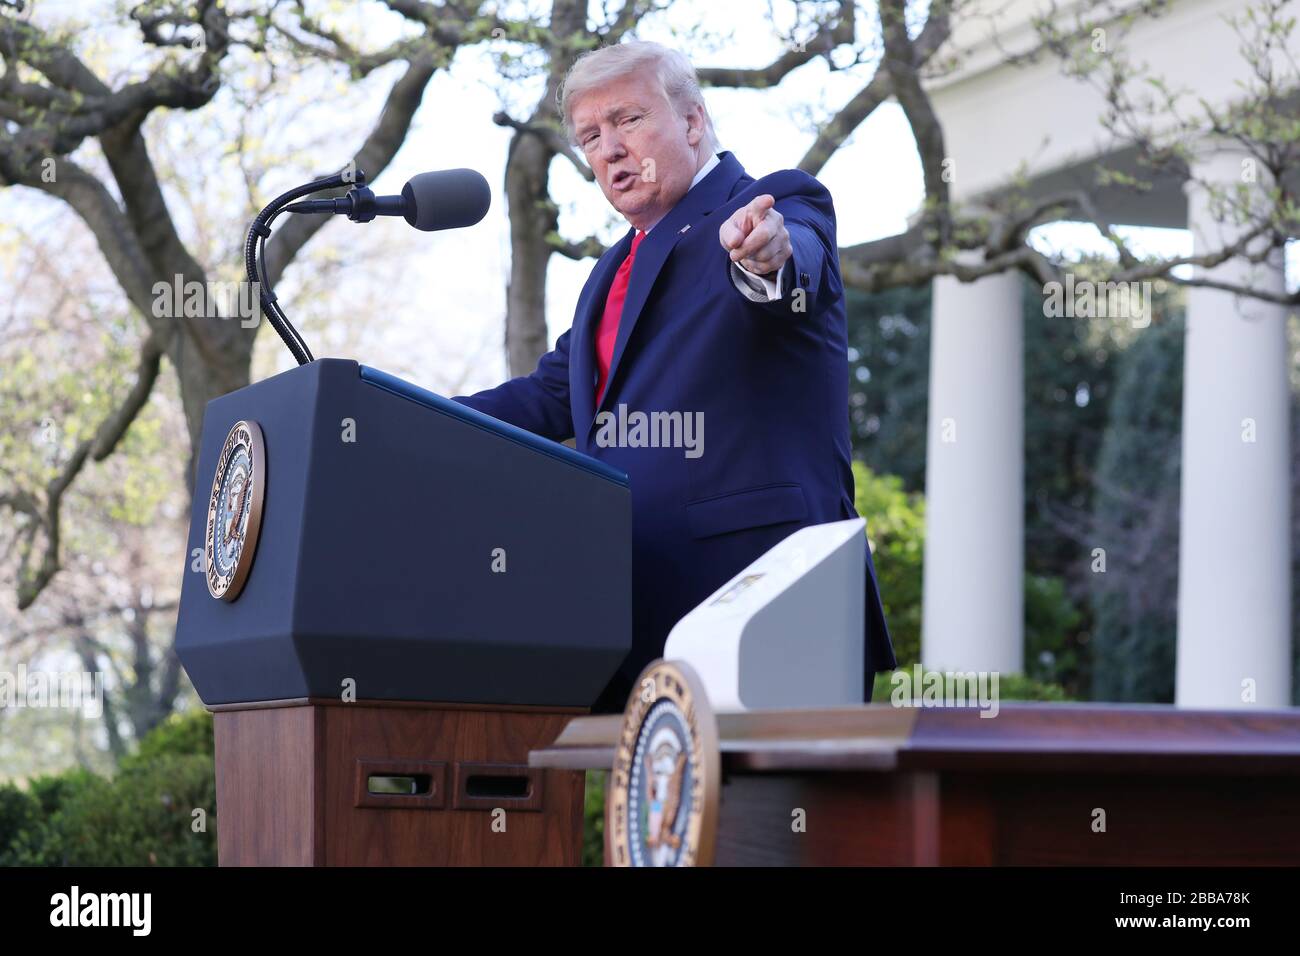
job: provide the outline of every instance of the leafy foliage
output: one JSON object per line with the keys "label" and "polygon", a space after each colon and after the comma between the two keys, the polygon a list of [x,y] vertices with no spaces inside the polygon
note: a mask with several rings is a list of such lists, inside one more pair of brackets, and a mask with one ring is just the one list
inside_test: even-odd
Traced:
{"label": "leafy foliage", "polygon": [[[854,462],[856,508],[867,521],[881,596],[900,668],[921,660],[921,626],[924,543],[924,497],[904,490],[899,476],[879,475],[860,462]],[[1025,578],[1026,652],[1027,679],[1055,683],[1072,679],[1080,666],[1079,655],[1070,642],[1083,617],[1058,577],[1028,574]]]}
{"label": "leafy foliage", "polygon": [[[121,772],[111,780],[96,777],[90,785],[76,788],[60,808],[37,829],[28,831],[15,848],[15,862],[25,865],[56,866],[181,866],[216,865],[215,779],[209,757],[169,755]],[[204,811],[206,832],[194,831],[195,809]]]}
{"label": "leafy foliage", "polygon": [[916,492],[924,488],[930,345],[930,285],[907,287],[871,294],[846,289],[848,319],[849,409],[853,456],[875,470],[899,476],[905,489]]}
{"label": "leafy foliage", "polygon": [[1067,594],[1064,582],[1059,578],[1028,573],[1025,578],[1025,676],[1029,679],[1064,686],[1067,692],[1077,685],[1084,666],[1082,651],[1075,640],[1083,615]]}
{"label": "leafy foliage", "polygon": [[143,739],[138,753],[122,761],[117,774],[109,779],[79,769],[31,780],[26,791],[10,785],[0,786],[0,865],[69,866],[208,866],[216,864],[216,811],[211,718],[205,711],[174,716]]}
{"label": "leafy foliage", "polygon": [[582,851],[582,866],[603,867],[604,859],[605,801],[606,788],[609,775],[606,771],[587,771],[586,778],[584,805],[584,821]]}
{"label": "leafy foliage", "polygon": [[1093,697],[1100,700],[1172,702],[1175,670],[1182,385],[1184,322],[1173,320],[1153,325],[1134,341],[1121,359],[1119,378],[1097,467],[1092,530],[1097,547],[1105,550],[1106,570],[1089,574],[1090,601],[1095,623],[1091,642],[1094,665]]}
{"label": "leafy foliage", "polygon": [[865,518],[882,601],[900,667],[920,659],[920,641],[924,527],[924,500],[920,494],[905,491],[900,476],[878,474],[861,462],[854,462],[855,504],[859,514]]}
{"label": "leafy foliage", "polygon": [[[1108,647],[1108,634],[1121,620],[1111,613],[1098,620],[1088,556],[1099,534],[1096,522],[1130,523],[1135,507],[1167,507],[1172,492],[1176,531],[1177,443],[1150,450],[1149,461],[1163,455],[1162,469],[1135,494],[1147,497],[1146,505],[1099,491],[1107,467],[1102,448],[1140,440],[1141,429],[1112,409],[1128,352],[1139,343],[1146,352],[1169,340],[1151,332],[1181,307],[1181,297],[1172,293],[1156,294],[1148,329],[1128,317],[1074,318],[1045,316],[1041,290],[1025,282],[1023,304],[1025,361],[1025,603],[1027,676],[1063,685],[1071,695],[1097,694],[1101,699],[1151,699],[1111,696],[1119,692],[1107,678],[1093,684],[1093,646]],[[930,292],[925,288],[864,295],[849,291],[850,407],[854,453],[876,471],[897,474],[903,483],[892,492],[872,491],[870,501],[859,495],[858,509],[866,517],[877,549],[876,562],[900,665],[919,659],[921,556],[920,496],[910,499],[918,510],[915,540],[903,551],[895,541],[877,541],[876,514],[901,505],[896,492],[922,492],[925,478],[926,417],[930,354]],[[1157,436],[1178,435],[1180,427],[1181,341],[1176,354],[1144,370],[1163,397]],[[1159,593],[1168,593],[1160,579],[1177,570],[1176,561],[1125,569],[1133,591]],[[1077,280],[1103,280],[1107,263],[1086,257],[1071,265]],[[1120,658],[1108,655],[1097,665],[1103,669],[1120,666]]]}
{"label": "leafy foliage", "polygon": [[38,825],[41,815],[41,805],[35,796],[11,784],[2,784],[0,788],[0,866],[13,864],[13,857],[11,848],[22,836]]}
{"label": "leafy foliage", "polygon": [[212,716],[205,710],[197,708],[186,712],[173,714],[147,734],[141,741],[136,752],[124,758],[120,763],[122,769],[132,769],[169,756],[201,755],[213,759],[215,751]]}

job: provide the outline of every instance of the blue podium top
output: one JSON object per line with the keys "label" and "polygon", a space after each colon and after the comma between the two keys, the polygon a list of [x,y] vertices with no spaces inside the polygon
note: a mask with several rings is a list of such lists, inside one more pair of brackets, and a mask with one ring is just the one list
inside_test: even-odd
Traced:
{"label": "blue podium top", "polygon": [[591,457],[560,444],[441,396],[385,372],[364,365],[359,367],[361,379],[367,383],[535,450],[552,458],[569,463],[585,471],[627,487],[629,483],[626,473]]}

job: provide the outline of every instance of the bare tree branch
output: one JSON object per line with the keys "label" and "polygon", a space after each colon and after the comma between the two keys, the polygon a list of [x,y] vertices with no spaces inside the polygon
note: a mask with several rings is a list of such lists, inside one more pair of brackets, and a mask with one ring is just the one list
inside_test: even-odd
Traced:
{"label": "bare tree branch", "polygon": [[499,126],[512,128],[522,133],[528,133],[538,136],[551,151],[566,158],[588,182],[594,182],[595,176],[592,170],[574,151],[568,141],[559,128],[553,124],[540,122],[528,123],[514,119],[504,112],[497,112],[493,117],[494,123]]}
{"label": "bare tree branch", "polygon": [[44,176],[39,168],[21,164],[0,136],[0,185],[20,184],[42,191],[65,201],[90,228],[106,261],[130,302],[146,317],[151,314],[153,272],[146,254],[126,215],[100,180],[67,158],[54,159],[53,178]]}
{"label": "bare tree branch", "polygon": [[[27,120],[15,140],[39,153],[69,153],[88,137],[96,136],[138,112],[161,107],[197,109],[209,102],[221,84],[215,70],[229,47],[226,13],[212,0],[199,3],[199,16],[190,22],[202,28],[202,48],[192,69],[181,69],[178,60],[161,65],[146,79],[112,91],[66,45],[52,39],[30,22],[0,16],[0,55],[9,66],[3,89],[17,96],[33,113],[29,115],[10,110],[10,118]],[[18,83],[14,66],[22,62],[43,74],[57,88],[44,91],[35,85]]]}
{"label": "bare tree branch", "polygon": [[760,68],[702,68],[697,71],[702,85],[720,87],[766,88],[777,85],[789,73],[819,57],[828,57],[836,47],[853,43],[856,35],[855,0],[841,0],[835,15],[818,24],[816,31],[808,41],[800,42],[788,38],[786,51],[769,64]]}
{"label": "bare tree branch", "polygon": [[[157,378],[163,349],[158,336],[151,334],[142,345],[135,383],[119,406],[103,420],[92,437],[79,445],[59,472],[46,486],[44,507],[37,512],[37,519],[29,527],[29,545],[22,557],[18,585],[18,608],[22,611],[32,604],[60,567],[61,506],[63,497],[88,460],[102,461],[111,454],[147,401]],[[33,556],[34,532],[38,526],[44,530],[46,540],[45,547],[34,571],[30,570]],[[30,495],[29,500],[17,502],[28,515],[32,514]]]}
{"label": "bare tree branch", "polygon": [[570,259],[577,260],[588,258],[599,258],[609,249],[594,235],[577,242],[567,241],[557,234],[553,234],[548,237],[549,244],[556,252]]}
{"label": "bare tree branch", "polygon": [[[874,73],[871,80],[820,129],[814,142],[800,162],[798,168],[815,176],[835,152],[874,111],[880,105],[894,95],[893,78],[883,64]],[[934,0],[929,18],[913,43],[917,69],[928,63],[950,36],[950,3],[945,0]]]}
{"label": "bare tree branch", "polygon": [[[381,115],[367,138],[352,160],[355,167],[363,170],[372,181],[387,167],[406,138],[427,86],[437,69],[434,57],[427,53],[409,64],[406,71],[390,90]],[[329,221],[326,217],[296,216],[279,226],[266,245],[264,263],[267,281],[272,284],[278,281],[284,270],[301,249]]]}
{"label": "bare tree branch", "polygon": [[908,36],[905,16],[907,0],[880,0],[879,9],[885,52],[882,67],[890,76],[894,94],[909,122],[921,161],[925,188],[925,201],[922,224],[924,229],[933,233],[930,242],[941,247],[947,245],[951,237],[951,217],[949,207],[949,194],[945,165],[946,157],[942,128],[928,96],[922,87],[918,73],[920,61]]}

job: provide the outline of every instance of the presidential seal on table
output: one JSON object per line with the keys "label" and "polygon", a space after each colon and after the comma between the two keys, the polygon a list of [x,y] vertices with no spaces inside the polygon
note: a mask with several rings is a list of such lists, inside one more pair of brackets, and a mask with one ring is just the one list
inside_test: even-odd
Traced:
{"label": "presidential seal on table", "polygon": [[715,846],[720,782],[720,761],[715,720],[702,684],[692,668],[681,662],[657,660],[641,673],[626,708],[607,795],[606,816],[606,863],[615,866],[691,866],[712,864]]}

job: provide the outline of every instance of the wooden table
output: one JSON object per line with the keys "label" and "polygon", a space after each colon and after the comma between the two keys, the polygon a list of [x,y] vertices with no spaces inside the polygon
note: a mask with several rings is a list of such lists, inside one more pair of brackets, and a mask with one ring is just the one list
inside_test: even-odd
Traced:
{"label": "wooden table", "polygon": [[[1300,865],[1300,710],[1193,711],[1164,706],[1005,703],[991,719],[974,707],[897,708],[887,705],[718,715],[723,774],[717,865],[1015,865],[1019,864]],[[610,769],[621,716],[573,718],[552,745],[530,752],[530,765],[543,768]]]}

